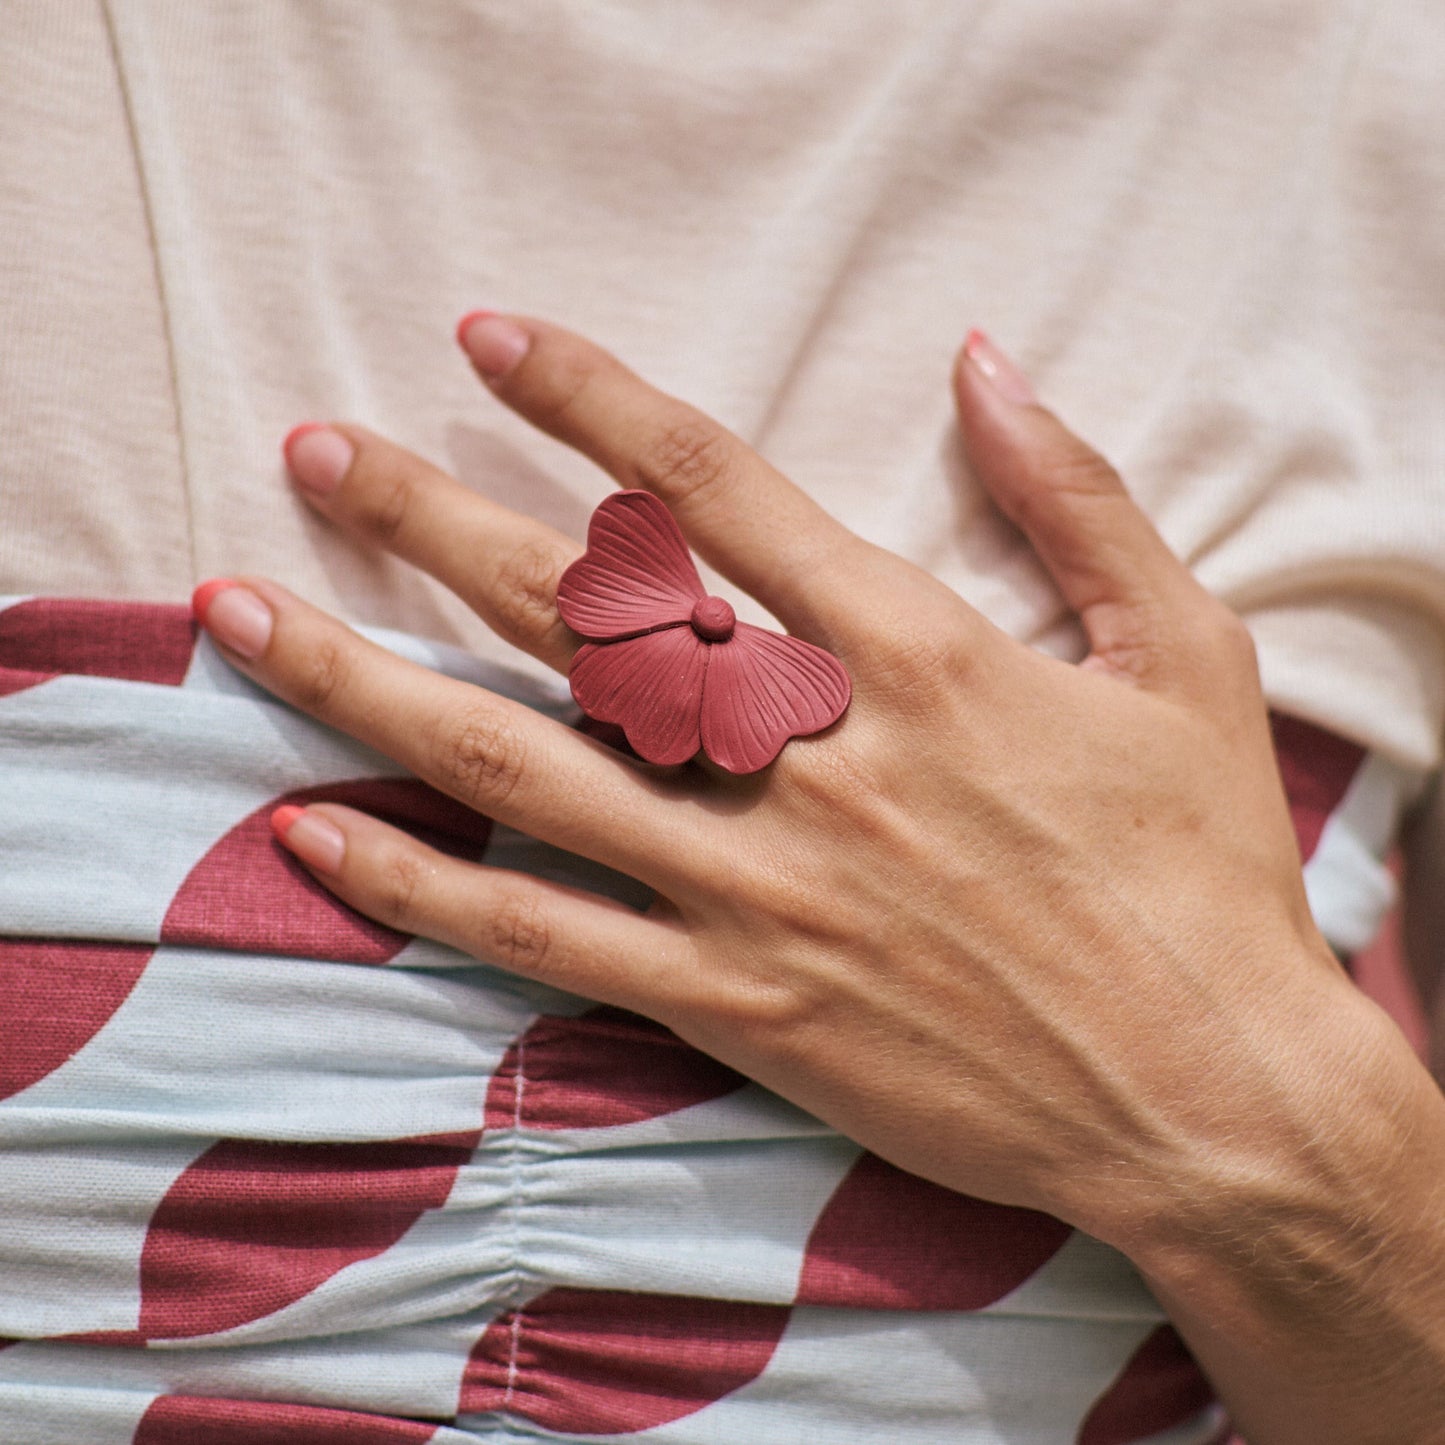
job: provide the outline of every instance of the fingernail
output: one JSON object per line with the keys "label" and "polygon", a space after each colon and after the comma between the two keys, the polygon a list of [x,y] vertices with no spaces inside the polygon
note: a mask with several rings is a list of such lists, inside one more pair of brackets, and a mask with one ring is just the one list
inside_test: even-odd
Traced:
{"label": "fingernail", "polygon": [[488,311],[474,311],[463,317],[457,328],[457,340],[479,373],[488,380],[500,379],[512,370],[526,354],[531,344],[531,337],[525,330],[503,317]]}
{"label": "fingernail", "polygon": [[191,601],[192,614],[195,621],[203,626],[211,603],[220,592],[237,585],[231,578],[217,578],[206,581],[194,589]]}
{"label": "fingernail", "polygon": [[1038,405],[1039,400],[1026,376],[981,330],[970,330],[964,348],[965,356],[1005,400],[1018,405]]}
{"label": "fingernail", "polygon": [[253,659],[265,650],[272,632],[273,618],[269,607],[253,592],[229,579],[214,579],[199,586],[193,594],[192,609],[197,621],[219,642],[246,659]]}
{"label": "fingernail", "polygon": [[270,824],[274,834],[287,848],[303,861],[324,872],[335,873],[340,869],[345,854],[345,838],[341,830],[328,820],[296,805],[283,805],[271,813]]}
{"label": "fingernail", "polygon": [[319,495],[328,494],[336,488],[349,470],[354,459],[355,447],[345,436],[322,423],[308,422],[295,427],[285,438],[282,448],[287,465],[294,477],[302,486]]}

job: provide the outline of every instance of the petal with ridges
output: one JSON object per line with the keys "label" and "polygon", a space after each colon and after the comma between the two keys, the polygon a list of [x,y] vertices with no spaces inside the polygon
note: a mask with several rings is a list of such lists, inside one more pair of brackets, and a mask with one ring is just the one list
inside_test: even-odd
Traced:
{"label": "petal with ridges", "polygon": [[774,760],[787,740],[818,732],[840,719],[851,699],[851,683],[846,669],[831,654],[807,642],[739,622],[731,640],[711,646],[702,701],[700,730],[703,749],[711,760],[731,773],[753,773]]}
{"label": "petal with ridges", "polygon": [[605,645],[585,644],[575,656],[569,678],[574,699],[592,719],[622,726],[632,747],[645,761],[662,765],[680,764],[692,758],[699,749],[699,720],[710,647],[684,624]]}
{"label": "petal with ridges", "polygon": [[598,641],[621,639],[688,620],[694,604],[706,594],[679,527],[664,504],[649,493],[633,490],[616,493],[603,501],[594,512],[589,526],[587,551],[565,571],[558,585],[557,608],[567,625],[584,637]]}

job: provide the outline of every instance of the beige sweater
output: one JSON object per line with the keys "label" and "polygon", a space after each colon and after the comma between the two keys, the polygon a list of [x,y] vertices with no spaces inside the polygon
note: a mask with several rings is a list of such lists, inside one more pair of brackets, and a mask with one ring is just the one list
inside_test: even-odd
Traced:
{"label": "beige sweater", "polygon": [[1436,762],[1445,701],[1445,14],[1437,0],[1220,0],[1205,6],[1142,0],[727,0],[394,0],[249,0],[244,4],[135,0],[7,0],[0,14],[0,590],[177,599],[207,574],[262,570],[348,617],[500,650],[440,588],[321,529],[287,492],[277,442],[296,420],[333,416],[362,420],[437,460],[480,490],[577,533],[608,483],[483,395],[449,338],[456,316],[477,304],[534,312],[578,328],[731,425],[862,533],[925,564],[1017,636],[1061,652],[1078,646],[1070,620],[1024,544],[991,510],[959,459],[946,374],[967,326],[981,324],[1022,361],[1046,399],[1118,463],[1172,544],[1255,630],[1271,700],[1417,766]]}

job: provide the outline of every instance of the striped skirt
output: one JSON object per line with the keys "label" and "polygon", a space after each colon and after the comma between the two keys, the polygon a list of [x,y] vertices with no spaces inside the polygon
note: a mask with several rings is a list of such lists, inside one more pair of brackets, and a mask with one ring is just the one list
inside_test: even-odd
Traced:
{"label": "striped skirt", "polygon": [[[268,815],[279,803],[338,800],[387,816],[459,855],[530,870],[641,903],[636,884],[466,812],[371,752],[279,704],[227,668],[180,607],[0,598],[0,1445],[450,1445],[566,1439],[807,1445],[1203,1445],[1226,1432],[1208,1388],[1128,1261],[1049,1216],[968,1199],[900,1172],[646,1020],[541,987],[363,919],[326,894],[269,837]],[[1343,948],[1364,941],[1391,895],[1380,857],[1416,778],[1304,724],[1281,719],[1277,729],[1317,914]],[[569,718],[569,700],[434,644],[374,631],[374,639],[416,660]]]}

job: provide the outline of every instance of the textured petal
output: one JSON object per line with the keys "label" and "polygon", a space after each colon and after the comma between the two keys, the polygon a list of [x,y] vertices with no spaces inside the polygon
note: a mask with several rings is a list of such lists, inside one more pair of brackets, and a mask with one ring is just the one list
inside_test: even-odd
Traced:
{"label": "textured petal", "polygon": [[770,763],[789,739],[819,732],[841,717],[851,699],[851,683],[844,666],[824,650],[801,640],[739,622],[731,640],[711,646],[702,702],[700,730],[703,749],[711,760],[731,773],[753,773]]}
{"label": "textured petal", "polygon": [[709,647],[686,624],[603,645],[583,645],[574,659],[569,678],[574,699],[592,719],[622,726],[633,749],[646,761],[657,764],[679,764],[693,757],[699,749],[699,719]]}
{"label": "textured petal", "polygon": [[627,637],[688,620],[694,604],[706,594],[679,527],[664,504],[649,493],[630,489],[606,498],[591,516],[586,553],[565,571],[558,585],[557,608],[566,624],[585,638],[602,641]]}

